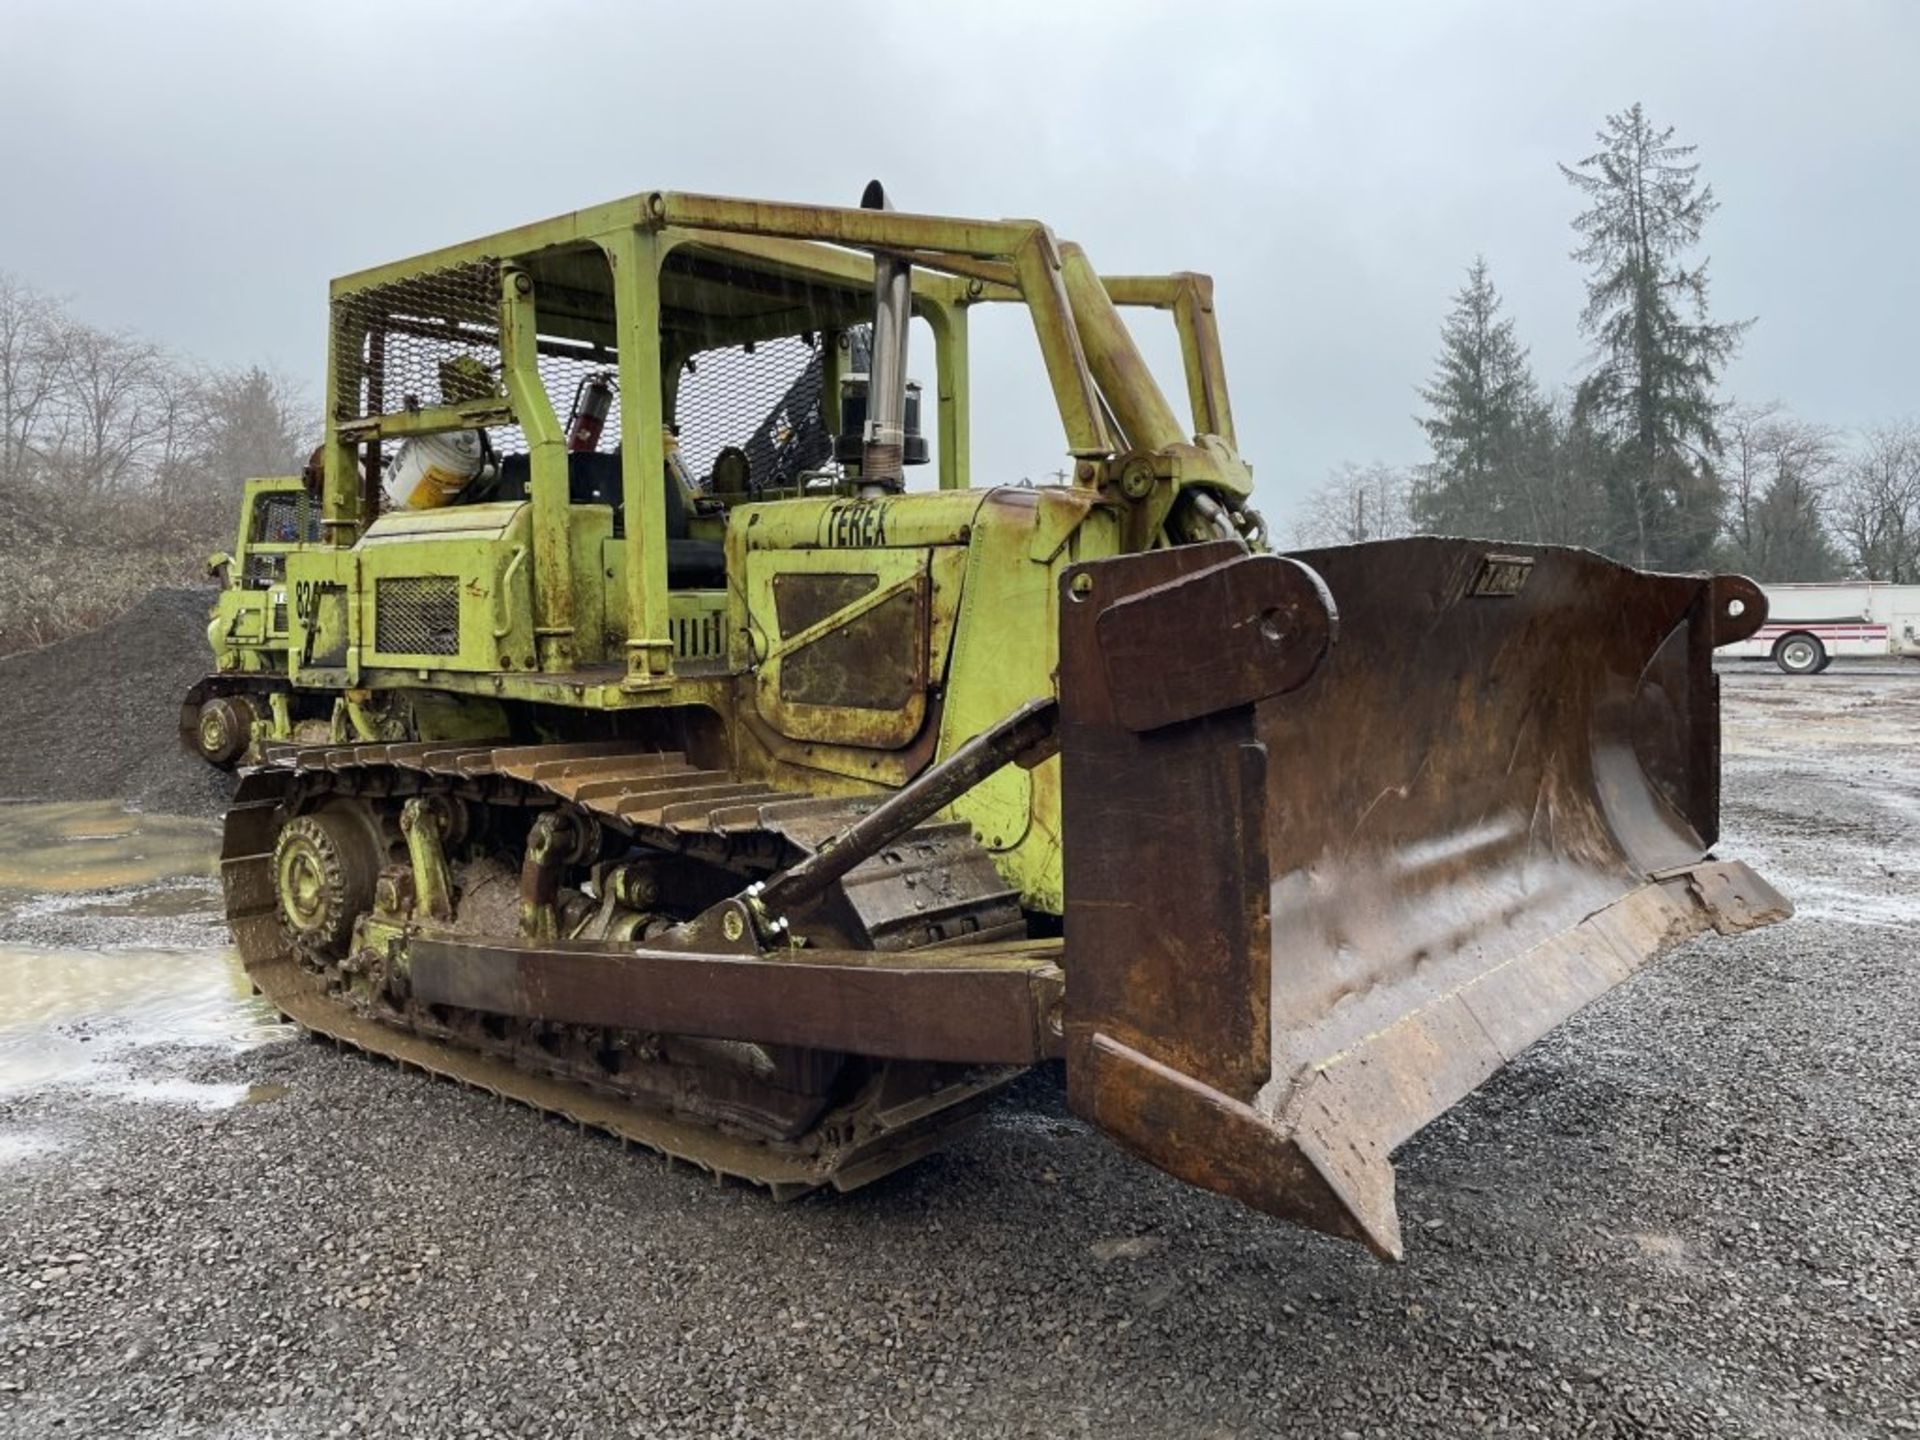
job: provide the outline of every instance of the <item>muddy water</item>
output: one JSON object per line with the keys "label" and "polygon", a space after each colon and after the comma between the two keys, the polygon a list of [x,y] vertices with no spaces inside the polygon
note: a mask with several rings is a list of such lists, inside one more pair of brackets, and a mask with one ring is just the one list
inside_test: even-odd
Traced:
{"label": "muddy water", "polygon": [[[158,1047],[244,1049],[290,1033],[251,992],[234,952],[206,941],[218,933],[217,826],[211,822],[129,812],[110,802],[50,805],[0,805],[0,1103],[54,1087],[78,1088],[102,1097],[219,1107],[249,1099],[248,1085],[209,1085],[166,1073],[173,1066],[150,1064]],[[10,1129],[0,1115],[0,1165],[43,1152],[45,1139]]]}
{"label": "muddy water", "polygon": [[215,873],[219,839],[218,822],[131,812],[110,801],[51,804],[0,804],[0,891],[75,893],[93,891],[141,890],[181,879],[210,879]]}

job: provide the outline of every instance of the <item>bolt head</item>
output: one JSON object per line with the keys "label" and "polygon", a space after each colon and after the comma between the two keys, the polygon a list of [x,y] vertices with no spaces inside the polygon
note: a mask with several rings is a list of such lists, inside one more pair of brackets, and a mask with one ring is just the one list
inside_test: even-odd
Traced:
{"label": "bolt head", "polygon": [[1121,489],[1128,498],[1138,500],[1146,498],[1154,489],[1155,477],[1150,467],[1144,464],[1135,463],[1126,467],[1121,478]]}

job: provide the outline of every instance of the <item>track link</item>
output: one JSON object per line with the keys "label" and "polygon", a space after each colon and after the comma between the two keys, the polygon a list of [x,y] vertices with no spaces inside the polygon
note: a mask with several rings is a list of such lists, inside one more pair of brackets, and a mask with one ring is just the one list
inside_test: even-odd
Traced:
{"label": "track link", "polygon": [[[1008,1067],[913,1067],[908,1075],[879,1066],[802,1136],[771,1140],[672,1112],[541,1066],[528,1022],[517,1022],[492,1054],[393,1016],[368,1015],[292,945],[278,913],[271,863],[275,837],[295,807],[314,796],[335,793],[390,796],[440,788],[490,805],[535,808],[564,804],[583,809],[646,849],[686,856],[745,877],[768,872],[809,852],[873,802],[787,793],[693,766],[678,754],[599,744],[520,747],[414,744],[269,748],[262,765],[244,774],[224,834],[221,869],[229,919],[250,980],[283,1015],[315,1035],[650,1148],[713,1173],[748,1180],[785,1199],[824,1186],[854,1189],[952,1141],[975,1125],[987,1098],[1019,1073]],[[1023,932],[1018,904],[965,826],[933,823],[849,875],[844,893],[876,949],[902,949],[960,939],[1000,940]]]}

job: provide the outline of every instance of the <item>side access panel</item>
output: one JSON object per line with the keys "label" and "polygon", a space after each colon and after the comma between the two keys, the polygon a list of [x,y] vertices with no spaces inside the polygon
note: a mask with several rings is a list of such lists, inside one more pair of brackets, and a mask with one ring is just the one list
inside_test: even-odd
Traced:
{"label": "side access panel", "polygon": [[942,682],[964,571],[964,553],[953,546],[930,549],[857,549],[751,553],[746,577],[749,608],[756,640],[766,646],[758,663],[755,698],[759,714],[787,739],[895,751],[913,742],[926,723],[930,689]]}
{"label": "side access panel", "polygon": [[357,657],[362,668],[489,671],[532,670],[537,665],[532,610],[532,543],[529,507],[522,503],[501,503],[394,512],[381,516],[353,548],[357,560]]}

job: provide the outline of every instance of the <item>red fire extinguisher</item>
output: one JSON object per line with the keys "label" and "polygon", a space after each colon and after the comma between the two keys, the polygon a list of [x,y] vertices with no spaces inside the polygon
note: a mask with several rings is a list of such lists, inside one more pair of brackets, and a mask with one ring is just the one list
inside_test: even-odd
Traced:
{"label": "red fire extinguisher", "polygon": [[614,391],[611,372],[601,371],[584,377],[577,388],[568,422],[566,443],[569,451],[580,452],[596,450],[611,407]]}

